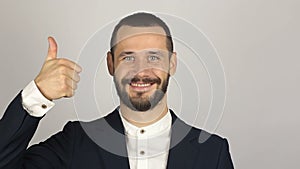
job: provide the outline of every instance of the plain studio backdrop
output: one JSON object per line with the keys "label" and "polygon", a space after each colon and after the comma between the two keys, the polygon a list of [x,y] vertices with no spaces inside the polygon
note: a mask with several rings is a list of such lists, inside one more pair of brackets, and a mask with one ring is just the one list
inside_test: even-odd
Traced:
{"label": "plain studio backdrop", "polygon": [[[300,106],[300,56],[299,48],[300,30],[300,0],[210,0],[204,1],[154,0],[150,1],[142,0],[103,1],[97,0],[86,1],[72,0],[29,0],[25,1],[9,0],[1,0],[0,5],[0,74],[1,79],[0,112],[1,116],[9,103],[17,93],[25,87],[39,72],[47,54],[47,36],[55,36],[59,46],[59,52],[58,56],[76,60],[88,39],[100,28],[117,19],[135,11],[148,11],[164,13],[183,18],[201,30],[208,38],[216,49],[223,65],[226,78],[226,103],[222,118],[214,132],[229,139],[232,157],[236,168],[246,169],[259,168],[263,169],[268,168],[276,169],[289,168],[298,168],[300,164],[300,137],[299,132]],[[60,130],[67,121],[78,119],[72,99],[55,100],[56,105],[42,120],[31,144],[38,143]],[[106,76],[109,82],[112,77]],[[107,67],[99,65],[103,70]],[[204,104],[206,99],[202,97]]]}

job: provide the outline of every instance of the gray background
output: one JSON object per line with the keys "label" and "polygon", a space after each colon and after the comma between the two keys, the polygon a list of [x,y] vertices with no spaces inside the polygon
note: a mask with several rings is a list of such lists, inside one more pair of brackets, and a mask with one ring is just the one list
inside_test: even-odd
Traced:
{"label": "gray background", "polygon": [[[225,71],[227,82],[227,98],[223,117],[215,132],[229,139],[231,151],[236,168],[248,169],[253,168],[298,168],[300,159],[299,113],[300,79],[299,53],[300,25],[300,0],[226,0],[218,1],[214,0],[200,1],[159,0],[146,1],[142,0],[108,1],[48,0],[29,0],[25,1],[9,0],[1,0],[0,5],[0,74],[1,79],[0,116],[12,98],[37,75],[44,61],[48,47],[47,36],[54,35],[59,45],[59,56],[75,60],[78,56],[87,39],[97,30],[109,22],[134,11],[142,10],[167,13],[184,18],[202,30],[209,38],[217,49]],[[56,105],[41,122],[37,132],[31,143],[36,143],[47,138],[62,128],[66,121],[77,119],[72,99],[64,99],[56,101]]]}

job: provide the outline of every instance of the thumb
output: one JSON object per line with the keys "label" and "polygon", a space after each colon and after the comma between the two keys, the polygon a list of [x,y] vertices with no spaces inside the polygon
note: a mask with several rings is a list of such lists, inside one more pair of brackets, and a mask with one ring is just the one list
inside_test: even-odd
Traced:
{"label": "thumb", "polygon": [[57,57],[57,44],[54,38],[52,37],[48,37],[48,44],[49,42],[48,52],[46,60],[50,60],[58,58]]}

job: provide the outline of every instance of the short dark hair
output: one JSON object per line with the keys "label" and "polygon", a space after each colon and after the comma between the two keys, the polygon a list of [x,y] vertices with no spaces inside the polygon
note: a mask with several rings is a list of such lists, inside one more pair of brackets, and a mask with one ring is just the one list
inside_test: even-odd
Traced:
{"label": "short dark hair", "polygon": [[167,40],[166,39],[167,50],[168,48],[169,52],[173,52],[173,42],[171,34],[169,28],[165,22],[163,20],[156,16],[152,14],[143,12],[138,12],[140,13],[135,13],[131,15],[127,16],[119,21],[119,22],[115,27],[112,34],[110,44],[110,50],[113,56],[116,44],[116,37],[119,29],[123,26],[143,27],[147,27],[156,26],[162,27],[166,34]]}

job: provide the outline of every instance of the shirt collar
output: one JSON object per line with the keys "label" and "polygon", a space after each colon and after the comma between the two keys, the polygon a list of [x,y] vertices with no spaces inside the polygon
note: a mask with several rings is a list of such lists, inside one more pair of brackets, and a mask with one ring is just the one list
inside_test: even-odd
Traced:
{"label": "shirt collar", "polygon": [[167,130],[170,130],[172,123],[172,117],[169,109],[165,116],[156,122],[148,126],[142,127],[138,127],[132,124],[125,119],[122,115],[120,109],[119,112],[123,125],[124,125],[125,133],[127,136],[138,137],[154,137],[158,135],[160,135]]}
{"label": "shirt collar", "polygon": [[127,121],[122,115],[120,111],[119,112],[122,122],[124,126],[126,138],[126,142],[129,158],[139,158],[143,159],[146,158],[162,156],[167,155],[169,148],[170,144],[171,130],[172,120],[172,116],[169,110],[168,110],[167,114],[162,118],[156,122],[148,126],[143,127],[139,127],[135,126]]}

